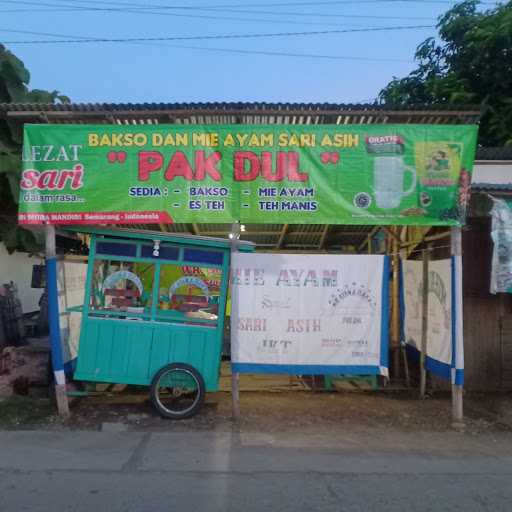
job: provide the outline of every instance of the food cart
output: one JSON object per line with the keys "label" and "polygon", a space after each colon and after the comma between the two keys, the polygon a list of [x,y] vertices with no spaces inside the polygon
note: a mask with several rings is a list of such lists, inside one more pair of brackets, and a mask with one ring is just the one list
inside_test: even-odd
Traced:
{"label": "food cart", "polygon": [[[150,386],[150,396],[153,405],[162,416],[174,419],[190,417],[198,411],[204,399],[205,392],[218,390],[222,344],[228,288],[230,253],[230,240],[141,230],[80,228],[80,232],[90,235],[90,247],[84,305],[69,310],[82,312],[80,339],[74,380]],[[237,241],[238,251],[254,251],[253,243]]]}

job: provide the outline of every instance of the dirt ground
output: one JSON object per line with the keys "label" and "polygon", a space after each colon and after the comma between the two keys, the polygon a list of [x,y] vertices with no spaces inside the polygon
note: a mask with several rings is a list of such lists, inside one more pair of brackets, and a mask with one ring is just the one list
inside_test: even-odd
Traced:
{"label": "dirt ground", "polygon": [[[241,396],[241,419],[235,424],[231,416],[231,395],[227,392],[209,393],[201,412],[191,419],[176,421],[166,420],[159,417],[151,406],[146,392],[142,390],[126,390],[122,392],[77,399],[72,403],[70,420],[62,421],[56,416],[53,404],[47,399],[18,398],[0,402],[0,429],[27,429],[32,428],[101,430],[106,423],[126,430],[175,431],[201,430],[224,431],[235,428],[245,432],[275,432],[326,433],[347,430],[370,431],[376,428],[409,431],[444,431],[453,429],[451,417],[451,404],[449,395],[440,393],[420,401],[415,390],[410,392],[370,391],[348,392],[344,391],[318,392],[301,390],[285,391],[242,391]],[[477,395],[465,399],[465,431],[469,433],[512,431],[512,416],[498,412],[512,409],[512,396],[504,395],[497,396]]]}
{"label": "dirt ground", "polygon": [[[96,385],[91,396],[71,399],[71,417],[63,422],[56,414],[56,407],[49,398],[16,396],[0,402],[0,429],[28,429],[32,428],[86,430],[116,429],[181,432],[192,430],[227,431],[238,428],[241,432],[267,432],[326,433],[346,431],[372,431],[377,428],[401,431],[445,431],[453,429],[450,394],[446,392],[431,392],[425,400],[420,400],[418,390],[395,387],[388,387],[372,390],[371,385],[363,380],[336,381],[332,391],[325,391],[322,379],[301,378],[283,375],[243,375],[239,376],[241,417],[237,423],[232,421],[231,380],[229,365],[223,362],[218,393],[207,393],[205,403],[199,413],[191,419],[176,421],[162,419],[151,406],[147,387],[109,385]],[[512,394],[471,394],[465,393],[465,431],[470,433],[508,431],[512,432]]]}
{"label": "dirt ground", "polygon": [[[416,393],[326,392],[297,391],[289,392],[241,392],[241,418],[237,425],[241,430],[249,432],[270,432],[285,431],[322,433],[347,429],[372,429],[376,427],[404,430],[447,430],[452,428],[450,396],[441,395],[420,401]],[[124,421],[133,429],[196,430],[225,430],[233,427],[231,412],[231,395],[225,392],[209,394],[201,412],[191,420],[171,421],[159,418],[153,410],[149,402],[141,396],[138,402],[103,405],[100,398],[93,401],[84,400],[74,408],[74,417],[70,424],[71,428],[93,427],[99,422]],[[508,430],[508,426],[480,409],[476,411],[466,406],[466,427],[469,431]]]}

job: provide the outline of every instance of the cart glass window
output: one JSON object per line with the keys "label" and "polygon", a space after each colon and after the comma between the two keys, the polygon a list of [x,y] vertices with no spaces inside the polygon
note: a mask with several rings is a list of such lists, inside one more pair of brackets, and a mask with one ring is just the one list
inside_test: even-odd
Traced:
{"label": "cart glass window", "polygon": [[160,268],[160,277],[156,318],[159,321],[179,322],[213,327],[217,326],[222,277],[222,268],[207,268],[190,265],[184,265],[162,264]]}
{"label": "cart glass window", "polygon": [[112,259],[96,259],[94,263],[90,299],[90,313],[96,316],[124,316],[129,313],[130,317],[146,319],[150,319],[152,293],[155,268],[154,264],[129,262]]}
{"label": "cart glass window", "polygon": [[218,251],[198,249],[186,248],[184,251],[184,258],[183,258],[186,262],[222,265],[223,261],[223,252]]}
{"label": "cart glass window", "polygon": [[163,260],[179,260],[179,248],[168,244],[159,245],[157,250],[154,245],[148,245],[146,244],[142,246],[141,255],[144,258],[149,258]]}
{"label": "cart glass window", "polygon": [[118,256],[135,257],[137,245],[132,243],[127,243],[108,241],[98,241],[96,245],[96,253],[99,254]]}

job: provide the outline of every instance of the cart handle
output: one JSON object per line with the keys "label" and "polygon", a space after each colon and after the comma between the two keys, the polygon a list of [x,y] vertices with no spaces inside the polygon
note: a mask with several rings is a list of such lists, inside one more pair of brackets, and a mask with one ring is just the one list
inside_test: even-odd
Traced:
{"label": "cart handle", "polygon": [[66,312],[77,312],[82,313],[83,311],[84,306],[82,305],[78,306],[76,306],[68,307],[66,308]]}

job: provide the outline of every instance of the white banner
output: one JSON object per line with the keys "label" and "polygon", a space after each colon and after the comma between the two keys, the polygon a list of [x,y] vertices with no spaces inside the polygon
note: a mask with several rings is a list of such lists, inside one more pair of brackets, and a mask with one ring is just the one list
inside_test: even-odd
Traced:
{"label": "white banner", "polygon": [[493,242],[492,268],[490,286],[490,292],[494,294],[502,292],[505,293],[512,293],[512,210],[510,206],[510,202],[492,197],[493,207],[491,211],[492,223],[491,237]]}
{"label": "white banner", "polygon": [[235,253],[232,263],[231,357],[234,370],[242,373],[337,374],[370,375],[375,374],[388,375],[388,307],[389,259],[383,256],[264,254]]}
{"label": "white banner", "polygon": [[77,357],[82,314],[77,312],[67,312],[66,309],[70,307],[82,305],[84,300],[87,266],[87,262],[80,262],[58,261],[57,272],[59,303],[59,318],[61,333],[61,340],[63,352],[63,361],[66,365]]}
{"label": "white banner", "polygon": [[[461,380],[463,373],[463,360],[462,337],[458,320],[457,310],[461,311],[462,305],[461,300],[454,298],[459,296],[457,284],[454,290],[452,284],[454,266],[457,260],[452,259],[429,261],[428,320],[426,366],[433,374],[449,379],[455,379],[454,368],[461,370],[461,374],[457,380]],[[404,317],[404,334],[406,343],[418,354],[421,350],[423,269],[422,261],[403,260],[403,287],[405,312]]]}

